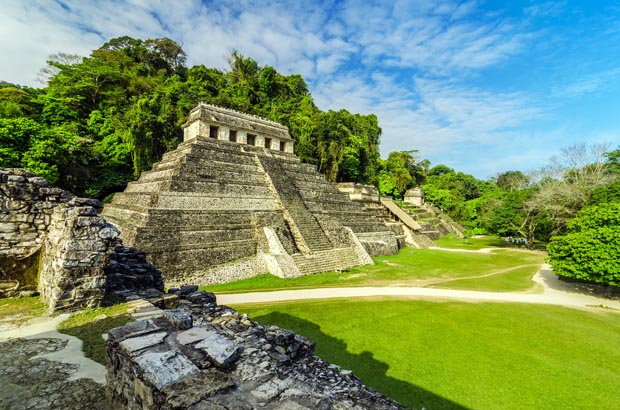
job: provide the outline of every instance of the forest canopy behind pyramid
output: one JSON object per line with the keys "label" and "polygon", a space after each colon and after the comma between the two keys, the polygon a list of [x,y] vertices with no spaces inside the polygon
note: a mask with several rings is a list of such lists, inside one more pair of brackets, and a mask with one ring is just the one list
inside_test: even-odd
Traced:
{"label": "forest canopy behind pyramid", "polygon": [[51,183],[80,195],[101,198],[123,189],[126,184],[161,158],[164,152],[174,149],[182,139],[181,125],[191,109],[201,101],[261,116],[287,126],[296,142],[296,154],[305,162],[316,164],[330,181],[351,181],[375,184],[380,165],[379,142],[381,132],[376,115],[352,114],[343,109],[336,111],[322,111],[316,107],[304,79],[299,74],[283,75],[270,66],[261,66],[254,60],[234,51],[228,57],[229,68],[224,71],[199,65],[188,68],[185,64],[186,56],[180,45],[167,38],[143,40],[120,36],[109,41],[86,57],[61,53],[51,56],[41,74],[47,87],[37,89],[5,83],[0,83],[0,167],[24,167],[48,179]]}

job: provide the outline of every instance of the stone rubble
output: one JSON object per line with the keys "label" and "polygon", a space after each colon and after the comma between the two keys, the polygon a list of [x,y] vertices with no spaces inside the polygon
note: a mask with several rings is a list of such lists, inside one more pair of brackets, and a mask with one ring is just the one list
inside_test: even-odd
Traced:
{"label": "stone rubble", "polygon": [[170,291],[179,296],[178,309],[166,310],[161,317],[132,323],[110,331],[108,345],[108,397],[113,408],[136,409],[236,409],[240,410],[263,409],[301,410],[318,409],[404,409],[404,407],[367,387],[351,372],[325,362],[313,354],[315,343],[290,331],[273,326],[263,326],[225,306],[218,306],[213,295],[190,285]]}
{"label": "stone rubble", "polygon": [[0,408],[10,410],[112,410],[106,401],[104,391],[105,387],[89,379],[70,380],[70,376],[76,372],[78,365],[62,363],[35,357],[40,354],[54,352],[62,349],[67,342],[52,338],[42,338],[40,339],[15,339],[0,343]]}

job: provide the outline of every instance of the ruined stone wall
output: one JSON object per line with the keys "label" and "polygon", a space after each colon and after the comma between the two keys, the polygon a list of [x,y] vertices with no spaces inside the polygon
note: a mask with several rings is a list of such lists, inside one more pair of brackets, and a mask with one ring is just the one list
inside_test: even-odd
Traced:
{"label": "ruined stone wall", "polygon": [[61,204],[68,202],[72,198],[69,193],[58,188],[49,187],[46,180],[37,176],[33,173],[22,169],[6,168],[0,168],[0,295],[16,295],[22,292],[31,292],[36,290],[42,245],[45,239],[55,209]]}
{"label": "ruined stone wall", "polygon": [[245,410],[258,409],[303,410],[326,409],[405,409],[401,405],[368,388],[349,371],[325,362],[313,354],[314,342],[289,331],[273,326],[265,327],[227,307],[216,305],[214,295],[187,286],[175,292],[181,296],[178,309],[165,311],[163,317],[134,322],[109,332],[107,367],[108,396],[113,407],[127,409],[232,409]]}
{"label": "ruined stone wall", "polygon": [[108,252],[115,244],[119,231],[96,214],[102,206],[100,202],[89,199],[73,198],[67,203],[57,207],[52,215],[51,222],[45,239],[38,289],[52,310],[75,307],[95,306],[104,296],[106,279],[104,269],[108,260]]}
{"label": "ruined stone wall", "polygon": [[98,200],[74,197],[62,189],[48,187],[47,182],[26,170],[0,168],[0,286],[0,296],[13,296],[38,290],[52,311],[70,308],[78,308],[97,305],[108,291],[127,289],[137,290],[152,287],[163,291],[163,282],[158,271],[146,262],[144,255],[132,249],[124,248],[118,239],[119,231],[97,214],[103,206]]}

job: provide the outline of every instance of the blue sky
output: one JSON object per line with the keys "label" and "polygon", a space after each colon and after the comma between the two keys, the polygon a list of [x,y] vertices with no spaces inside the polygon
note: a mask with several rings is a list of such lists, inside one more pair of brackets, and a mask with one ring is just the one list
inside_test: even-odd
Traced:
{"label": "blue sky", "polygon": [[382,157],[395,150],[419,150],[419,158],[429,158],[434,165],[442,163],[484,179],[506,170],[531,170],[547,163],[560,149],[579,142],[609,143],[612,150],[620,144],[620,2],[608,1],[414,1],[376,2],[363,0],[341,1],[276,1],[124,0],[102,1],[76,0],[0,0],[0,80],[38,87],[37,74],[50,54],[61,52],[85,55],[111,38],[126,35],[138,38],[169,37],[181,43],[188,56],[188,65],[200,64],[226,69],[226,56],[233,48],[285,74],[300,73],[306,79],[317,105],[323,110],[345,108],[353,112],[377,114],[383,131],[381,147]]}

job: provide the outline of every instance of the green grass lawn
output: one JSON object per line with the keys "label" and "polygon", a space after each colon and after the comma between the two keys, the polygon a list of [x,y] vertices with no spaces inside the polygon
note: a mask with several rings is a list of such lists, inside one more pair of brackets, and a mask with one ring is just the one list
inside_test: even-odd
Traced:
{"label": "green grass lawn", "polygon": [[[298,278],[283,279],[270,275],[261,275],[256,277],[227,284],[206,286],[202,288],[217,293],[228,293],[254,291],[264,291],[276,289],[298,289],[322,287],[380,286],[429,286],[444,287],[444,283],[433,283],[446,280],[445,287],[476,290],[525,291],[534,287],[531,277],[537,272],[544,260],[544,253],[509,249],[501,249],[490,253],[456,252],[428,249],[419,249],[405,248],[395,255],[374,258],[375,265],[357,267],[345,272],[329,272],[305,276]],[[470,239],[481,248],[488,247],[485,240]],[[453,247],[457,247],[459,240],[453,240]]]}
{"label": "green grass lawn", "polygon": [[618,391],[620,384],[620,313],[607,311],[585,311],[551,306],[499,303],[474,303],[377,299],[355,299],[271,304],[267,306],[238,306],[238,311],[247,313],[259,322],[291,329],[317,342],[316,353],[324,359],[351,370],[367,384],[408,406],[432,410],[447,409],[544,409],[583,410],[620,409],[620,397]]}
{"label": "green grass lawn", "polygon": [[508,247],[507,243],[502,238],[495,236],[480,236],[472,238],[458,238],[453,234],[448,234],[435,241],[436,246],[444,248],[475,250],[486,248],[503,248]]}
{"label": "green grass lawn", "polygon": [[[518,245],[507,243],[504,239],[497,236],[487,235],[489,236],[478,236],[471,238],[458,238],[453,234],[448,234],[435,241],[437,247],[446,248],[476,250],[487,248],[525,249],[527,248],[522,245]],[[534,241],[534,248],[537,250],[546,250],[546,243]]]}
{"label": "green grass lawn", "polygon": [[43,314],[46,306],[38,297],[26,297],[24,298],[10,298],[0,299],[0,321],[4,321],[17,324],[22,323],[32,318]]}

